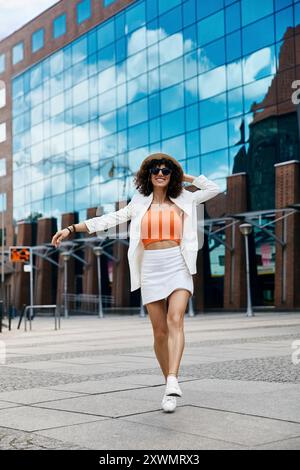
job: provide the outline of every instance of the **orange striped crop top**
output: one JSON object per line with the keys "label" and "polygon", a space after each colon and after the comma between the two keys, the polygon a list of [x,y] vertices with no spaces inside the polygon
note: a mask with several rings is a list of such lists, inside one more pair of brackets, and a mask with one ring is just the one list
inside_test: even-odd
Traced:
{"label": "orange striped crop top", "polygon": [[157,204],[156,204],[146,212],[142,219],[141,226],[141,239],[144,245],[145,246],[156,241],[167,240],[175,240],[179,246],[182,236],[182,213],[179,215],[174,206],[159,208]]}

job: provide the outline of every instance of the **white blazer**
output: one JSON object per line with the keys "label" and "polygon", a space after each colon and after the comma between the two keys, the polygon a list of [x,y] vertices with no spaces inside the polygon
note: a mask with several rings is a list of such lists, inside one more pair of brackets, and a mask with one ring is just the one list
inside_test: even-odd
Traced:
{"label": "white blazer", "polygon": [[[120,210],[89,219],[84,221],[87,227],[89,234],[99,231],[107,231],[108,229],[131,220],[129,238],[128,258],[130,271],[131,292],[141,287],[141,264],[144,247],[140,237],[141,231],[141,221],[143,216],[151,204],[153,197],[153,192],[147,196],[142,195],[137,189],[131,200],[125,207]],[[181,194],[176,198],[169,197],[184,213],[183,231],[180,245],[181,251],[189,271],[192,275],[196,273],[196,263],[198,248],[197,209],[197,205],[206,201],[216,196],[221,190],[219,186],[214,182],[208,179],[203,174],[193,179],[192,184],[200,189],[200,191],[191,192],[183,188]]]}

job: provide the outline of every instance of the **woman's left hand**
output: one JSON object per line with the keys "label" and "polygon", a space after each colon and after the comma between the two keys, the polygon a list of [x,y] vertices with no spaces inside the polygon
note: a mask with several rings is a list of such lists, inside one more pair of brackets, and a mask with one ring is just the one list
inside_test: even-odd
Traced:
{"label": "woman's left hand", "polygon": [[194,179],[195,177],[191,175],[185,174],[183,176],[183,181],[191,183]]}

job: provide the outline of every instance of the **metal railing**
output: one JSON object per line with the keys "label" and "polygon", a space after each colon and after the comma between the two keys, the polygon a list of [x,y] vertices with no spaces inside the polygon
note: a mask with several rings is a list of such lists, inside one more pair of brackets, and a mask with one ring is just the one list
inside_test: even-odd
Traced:
{"label": "metal railing", "polygon": [[[35,309],[48,309],[52,308],[55,309],[54,314],[54,330],[60,329],[60,319],[61,315],[60,312],[60,308],[57,308],[57,305],[26,305],[20,318],[18,329],[19,329],[23,317],[24,315],[24,330],[27,331],[27,314],[28,310]],[[29,314],[29,318],[30,332],[32,329],[32,316],[33,315]]]}
{"label": "metal railing", "polygon": [[[64,303],[67,307],[68,314],[86,314],[99,315],[99,296],[90,294],[67,294],[63,296],[65,302]],[[102,306],[106,309],[115,305],[115,300],[114,296],[110,295],[101,295],[101,302]]]}

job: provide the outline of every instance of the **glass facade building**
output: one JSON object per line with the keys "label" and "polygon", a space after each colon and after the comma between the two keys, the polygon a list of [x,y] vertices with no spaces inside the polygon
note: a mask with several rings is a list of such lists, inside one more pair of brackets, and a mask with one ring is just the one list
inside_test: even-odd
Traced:
{"label": "glass facade building", "polygon": [[[193,0],[144,0],[135,2],[111,18],[14,78],[12,86],[13,112],[13,188],[14,220],[23,219],[34,213],[60,218],[61,213],[78,211],[80,220],[86,219],[86,208],[102,205],[105,211],[115,210],[114,204],[117,200],[129,198],[133,192],[132,176],[148,153],[160,151],[170,154],[180,161],[186,172],[195,175],[202,173],[219,184],[225,192],[227,175],[243,171],[248,173],[251,186],[251,211],[274,207],[274,163],[299,158],[299,133],[296,113],[279,113],[280,104],[291,101],[291,91],[280,93],[275,80],[296,65],[292,53],[283,61],[285,48],[290,49],[300,31],[300,2],[289,0],[212,0],[208,2]],[[55,22],[54,35],[65,34],[65,18],[62,14]],[[77,12],[81,19],[89,17],[89,2],[82,1]]]}

